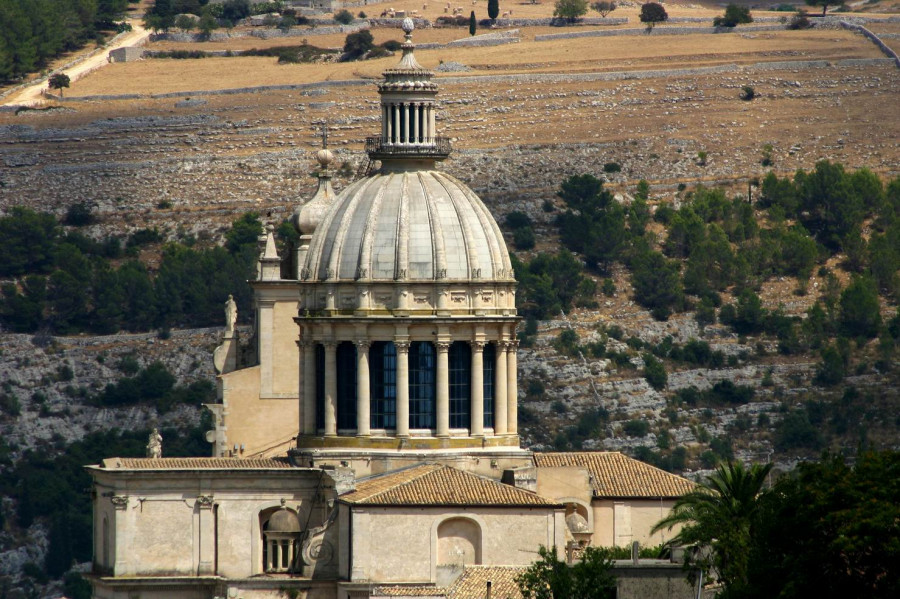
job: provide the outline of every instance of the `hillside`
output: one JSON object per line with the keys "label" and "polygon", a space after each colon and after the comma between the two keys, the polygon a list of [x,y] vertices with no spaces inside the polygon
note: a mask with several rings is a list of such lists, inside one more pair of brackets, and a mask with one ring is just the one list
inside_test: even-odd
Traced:
{"label": "hillside", "polygon": [[[861,447],[898,448],[898,288],[881,281],[896,280],[900,181],[899,67],[865,37],[834,22],[799,31],[785,30],[777,13],[754,12],[757,22],[726,33],[675,30],[708,25],[721,8],[666,4],[673,22],[640,34],[636,6],[622,6],[607,18],[628,18],[627,24],[562,26],[509,24],[517,43],[473,47],[445,45],[469,37],[467,27],[417,29],[415,43],[443,45],[415,51],[440,84],[438,129],[454,143],[452,158],[439,166],[472,187],[491,209],[519,260],[521,311],[529,319],[520,326],[521,429],[524,445],[538,449],[618,449],[676,472],[698,477],[720,458],[775,462],[781,471],[830,449],[854,455]],[[211,351],[218,342],[220,305],[229,292],[239,298],[242,324],[249,325],[249,290],[211,286],[200,308],[163,315],[161,298],[142,325],[122,313],[113,320],[117,334],[101,335],[90,317],[71,318],[61,330],[56,297],[48,298],[33,330],[12,331],[20,316],[8,298],[26,291],[28,275],[47,277],[74,267],[58,248],[80,236],[124,246],[119,254],[81,247],[85,297],[94,298],[98,271],[145,268],[146,290],[170,264],[173,242],[209,257],[228,238],[228,285],[239,286],[242,251],[252,256],[253,234],[240,240],[241,216],[250,211],[277,226],[314,190],[313,158],[324,122],[339,166],[334,186],[340,191],[366,169],[363,140],[380,126],[373,81],[398,58],[282,64],[273,56],[215,56],[193,59],[155,58],[108,64],[72,83],[64,98],[27,109],[5,106],[0,112],[0,216],[8,219],[16,206],[51,214],[59,221],[51,257],[32,270],[3,270],[0,438],[0,485],[11,494],[0,506],[0,588],[36,585],[47,596],[59,596],[59,585],[44,587],[29,561],[42,570],[53,526],[49,520],[21,526],[21,478],[75,445],[79,455],[90,455],[109,429],[134,431],[120,440],[132,452],[151,425],[184,442],[183,452],[203,450],[200,402],[210,400],[209,389],[190,385],[212,380]],[[835,183],[861,202],[850,229],[835,237],[804,209],[789,205],[803,190],[776,196],[798,169],[812,177],[821,161],[844,166]],[[594,194],[627,233],[616,248],[576,247],[559,216],[577,211],[562,185],[585,173],[597,178],[611,195]],[[320,48],[341,48],[347,33],[295,32],[286,37],[249,37],[257,28],[238,26],[222,40],[148,42],[148,51],[225,53],[307,43]],[[702,216],[694,228],[706,243],[723,239],[733,268],[708,290],[691,284],[704,250],[676,243],[693,211]],[[656,255],[688,292],[663,313],[652,311],[635,281],[643,256]],[[842,298],[860,277],[877,277],[877,328],[852,335]],[[522,273],[551,274],[540,253],[557,258],[566,245],[576,253],[570,281],[587,282],[568,298],[546,300],[539,283]],[[126,399],[105,389],[127,377],[140,377],[158,361],[173,378],[159,395]],[[900,25],[884,1],[884,15],[865,8],[866,25],[896,51]],[[553,6],[516,3],[511,18],[548,18]],[[795,269],[789,236],[812,253]],[[373,28],[375,43],[400,38],[397,28]],[[662,386],[651,375],[656,361],[667,375]],[[432,20],[444,14],[441,3],[422,14]],[[422,10],[420,2],[396,2],[392,7]],[[390,6],[381,4],[363,7],[373,17]],[[894,279],[876,269],[883,263],[892,266]],[[778,246],[780,258],[762,251]]]}

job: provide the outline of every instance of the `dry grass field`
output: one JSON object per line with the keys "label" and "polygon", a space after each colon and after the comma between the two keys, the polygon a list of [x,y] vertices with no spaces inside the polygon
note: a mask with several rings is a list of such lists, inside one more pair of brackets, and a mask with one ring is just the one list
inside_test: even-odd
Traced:
{"label": "dry grass field", "polygon": [[[474,69],[466,74],[576,73],[652,69],[667,69],[791,60],[835,60],[847,58],[880,58],[884,56],[873,45],[860,36],[849,32],[828,30],[799,32],[773,31],[742,34],[591,38],[580,38],[546,42],[523,41],[519,44],[480,48],[448,48],[418,51],[416,56],[423,65],[433,69],[446,61],[458,61]],[[80,81],[67,92],[70,97],[121,94],[153,94],[366,78],[376,79],[398,59],[391,57],[363,62],[298,64],[278,64],[277,59],[268,57],[216,57],[196,60],[155,59],[131,63],[114,63]]]}

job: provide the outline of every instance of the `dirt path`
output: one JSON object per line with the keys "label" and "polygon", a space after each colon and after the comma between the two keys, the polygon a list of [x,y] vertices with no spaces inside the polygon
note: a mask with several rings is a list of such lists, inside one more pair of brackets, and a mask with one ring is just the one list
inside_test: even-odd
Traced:
{"label": "dirt path", "polygon": [[[146,30],[137,20],[131,20],[133,30],[118,38],[115,42],[110,44],[94,55],[79,63],[68,68],[61,69],[55,72],[67,74],[73,84],[79,79],[91,72],[107,64],[109,52],[122,47],[139,45],[145,42],[150,36],[150,31]],[[34,105],[43,101],[43,92],[48,89],[43,81],[37,81],[19,92],[11,95],[4,101],[2,105]]]}

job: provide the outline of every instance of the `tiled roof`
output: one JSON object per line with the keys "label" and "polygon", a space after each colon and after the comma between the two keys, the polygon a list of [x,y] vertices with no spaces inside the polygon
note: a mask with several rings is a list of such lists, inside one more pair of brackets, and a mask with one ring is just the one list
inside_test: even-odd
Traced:
{"label": "tiled roof", "polygon": [[515,579],[528,568],[524,566],[467,566],[464,572],[448,589],[447,595],[448,599],[483,599],[486,595],[486,585],[489,580],[492,584],[491,595],[492,599],[523,599]]}
{"label": "tiled roof", "polygon": [[556,502],[533,493],[480,476],[447,466],[436,464],[424,464],[358,481],[354,491],[342,495],[340,499],[348,503],[363,505],[429,505],[433,506],[458,505],[503,506],[556,506]]}
{"label": "tiled roof", "polygon": [[669,497],[679,497],[692,490],[696,486],[693,482],[617,452],[573,452],[569,453],[534,453],[535,464],[539,468],[577,466],[585,468],[591,475],[594,497],[652,498]]}
{"label": "tiled roof", "polygon": [[226,470],[281,469],[293,468],[286,458],[266,458],[256,459],[207,457],[203,458],[185,458],[173,457],[171,458],[109,458],[102,461],[102,469],[158,470],[203,470],[207,469]]}
{"label": "tiled roof", "polygon": [[515,579],[528,568],[524,566],[466,566],[463,573],[449,587],[389,585],[375,587],[370,594],[374,597],[445,597],[449,599],[484,599],[488,580],[492,583],[491,598],[496,599],[523,599]]}
{"label": "tiled roof", "polygon": [[447,597],[446,591],[443,587],[427,586],[417,586],[388,585],[384,586],[376,586],[371,592],[371,596],[376,597]]}

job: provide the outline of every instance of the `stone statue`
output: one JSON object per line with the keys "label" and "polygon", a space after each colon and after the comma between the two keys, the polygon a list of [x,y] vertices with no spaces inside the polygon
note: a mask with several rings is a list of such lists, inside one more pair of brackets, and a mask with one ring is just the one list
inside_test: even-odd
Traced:
{"label": "stone statue", "polygon": [[225,304],[225,310],[226,332],[229,333],[234,331],[237,318],[237,306],[231,294]]}
{"label": "stone statue", "polygon": [[147,457],[157,459],[162,457],[162,437],[157,428],[153,428],[152,432],[150,433],[147,448]]}

